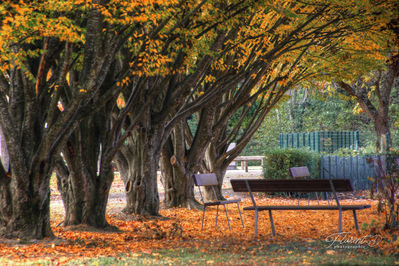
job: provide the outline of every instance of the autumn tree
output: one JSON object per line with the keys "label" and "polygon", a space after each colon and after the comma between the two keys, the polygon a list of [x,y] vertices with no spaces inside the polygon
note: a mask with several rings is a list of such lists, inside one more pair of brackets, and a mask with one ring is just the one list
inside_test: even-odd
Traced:
{"label": "autumn tree", "polygon": [[[101,39],[101,46],[114,45],[105,37],[110,26],[123,40],[110,64],[110,68],[97,96],[91,100],[99,106],[93,112],[80,122],[65,144],[62,151],[63,157],[58,156],[56,161],[57,181],[63,200],[66,214],[64,225],[70,225],[83,224],[103,228],[108,226],[105,215],[109,191],[114,177],[114,168],[112,161],[115,155],[126,140],[143,115],[151,100],[145,101],[141,92],[142,87],[137,87],[133,80],[146,80],[138,76],[150,77],[166,70],[166,66],[161,70],[159,66],[169,62],[168,57],[161,54],[157,47],[161,41],[160,31],[165,27],[174,14],[171,14],[176,6],[174,1],[127,2],[123,1],[100,5],[100,11],[103,16],[103,21]],[[78,70],[70,74],[76,77]],[[62,100],[68,102],[68,96]]]}
{"label": "autumn tree", "polygon": [[[184,133],[184,128],[181,124],[163,151],[162,172],[166,193],[167,206],[191,206],[193,201],[190,182],[192,174],[196,171],[210,171],[216,173],[221,184],[227,167],[230,163],[244,148],[269,111],[282,97],[287,89],[292,87],[300,81],[316,77],[315,58],[332,55],[342,40],[343,36],[349,36],[354,33],[343,20],[351,21],[356,20],[363,15],[363,10],[349,10],[343,3],[337,2],[330,4],[323,4],[309,2],[300,4],[272,5],[263,10],[257,10],[256,14],[249,18],[238,32],[237,38],[226,42],[235,44],[240,43],[234,53],[233,61],[227,54],[209,74],[212,79],[205,81],[203,85],[204,91],[215,86],[232,87],[225,93],[221,93],[202,110],[198,117],[198,125],[194,136],[182,140],[182,136],[189,135]],[[235,76],[243,75],[236,83],[223,84],[228,78],[227,74],[232,67],[236,71]],[[229,131],[228,124],[229,120],[236,111],[241,111],[241,115],[236,124]],[[250,105],[258,104],[256,110],[245,127],[243,123],[249,112]],[[228,152],[227,148],[231,142],[237,142],[237,146]],[[276,76],[281,78],[279,87],[272,82]],[[205,158],[207,162],[203,165],[205,147],[208,147]],[[254,92],[261,100],[253,96]]]}
{"label": "autumn tree", "polygon": [[[364,19],[364,9],[350,9],[342,3],[335,2],[323,5],[308,2],[302,4],[280,6],[276,4],[271,11],[263,13],[258,10],[253,21],[243,23],[250,26],[243,31],[250,41],[242,41],[243,46],[255,49],[246,48],[247,54],[256,54],[256,59],[261,59],[265,62],[263,70],[258,70],[264,76],[269,76],[269,81],[273,79],[270,70],[279,71],[277,66],[283,66],[286,59],[288,72],[298,74],[295,79],[291,76],[291,80],[285,75],[280,73],[285,79],[285,85],[276,87],[264,85],[263,90],[268,96],[257,102],[251,96],[256,86],[263,87],[255,82],[252,86],[247,86],[254,80],[244,79],[239,82],[245,85],[235,92],[229,92],[217,98],[202,110],[198,118],[198,124],[194,137],[187,137],[190,149],[186,149],[187,143],[176,137],[170,139],[170,144],[164,148],[163,171],[163,177],[165,185],[167,205],[171,206],[192,205],[192,199],[187,197],[192,195],[190,183],[191,175],[196,171],[215,172],[221,185],[227,167],[231,162],[245,147],[264,118],[271,109],[282,97],[286,90],[305,80],[310,80],[317,77],[319,68],[315,63],[315,58],[333,56],[343,38],[365,30],[369,26]],[[262,26],[262,37],[269,37],[265,42],[265,46],[253,44],[257,42],[257,24],[265,25],[264,21],[269,22],[270,30]],[[236,124],[229,129],[228,122],[235,111],[241,111],[241,115]],[[258,104],[255,113],[244,124],[245,118],[249,114],[250,106]],[[355,28],[348,27],[355,22],[362,21],[362,25]],[[231,142],[237,142],[236,147],[227,152],[228,147]],[[249,55],[246,59],[246,70],[251,68]],[[280,15],[275,25],[269,18]],[[197,152],[207,146],[206,156]],[[197,139],[203,140],[197,147],[195,143]],[[215,84],[220,80],[219,76],[215,75]],[[190,191],[185,193],[180,189],[185,187]],[[180,136],[184,136],[181,127],[178,131]]]}
{"label": "autumn tree", "polygon": [[[244,1],[220,1],[204,2],[187,1],[176,9],[173,17],[160,32],[161,37],[158,47],[162,54],[167,55],[170,61],[166,66],[165,73],[160,73],[140,75],[135,72],[130,84],[137,91],[137,95],[132,106],[139,106],[144,102],[144,108],[141,116],[134,125],[129,118],[125,125],[134,128],[126,142],[117,154],[115,160],[126,184],[127,200],[126,212],[143,215],[158,215],[159,205],[159,200],[157,188],[157,171],[162,147],[177,124],[188,115],[199,109],[216,95],[223,92],[224,87],[216,86],[206,92],[194,101],[190,101],[191,97],[200,87],[212,63],[227,52],[222,49],[225,41],[230,38],[232,26],[238,24],[247,14],[249,8],[257,4]],[[146,56],[137,67],[146,67]],[[233,72],[229,74],[233,83],[238,79]]]}
{"label": "autumn tree", "polygon": [[[64,85],[72,54],[72,46],[83,41],[81,30],[71,19],[65,16],[55,17],[49,14],[53,7],[34,2],[29,4],[4,1],[0,8],[2,18],[1,27],[1,54],[0,101],[1,109],[0,122],[4,135],[9,157],[9,165],[8,169],[1,168],[1,196],[0,223],[2,235],[23,238],[40,238],[52,235],[49,218],[49,178],[51,174],[54,155],[58,153],[60,145],[70,132],[75,121],[81,116],[90,97],[78,89],[74,93],[74,98],[61,114],[57,106],[61,87]],[[83,87],[93,87],[92,81],[84,78],[79,85]],[[90,40],[90,36],[86,36],[86,40]]]}
{"label": "autumn tree", "polygon": [[[387,152],[388,148],[393,143],[390,134],[390,118],[389,116],[392,99],[392,94],[399,71],[398,65],[399,66],[397,57],[393,57],[391,62],[387,65],[387,70],[380,70],[372,74],[372,77],[365,77],[361,78],[351,85],[343,81],[338,82],[339,86],[356,99],[361,112],[365,112],[370,119],[374,126],[377,138],[376,147],[376,151],[379,153],[383,153]],[[371,98],[372,96],[376,97],[375,101]]]}
{"label": "autumn tree", "polygon": [[397,19],[394,19],[389,22],[388,27],[393,33],[391,42],[388,42],[388,47],[382,47],[379,49],[388,48],[389,57],[386,60],[386,64],[380,68],[360,77],[352,83],[342,80],[336,83],[357,101],[358,105],[355,111],[364,112],[370,119],[374,126],[377,138],[376,147],[376,151],[379,153],[387,152],[388,148],[392,143],[390,128],[390,108],[394,99],[393,94],[398,87],[399,69],[399,56],[398,52],[399,42],[399,24]]}
{"label": "autumn tree", "polygon": [[[1,170],[0,231],[2,235],[18,238],[41,238],[52,235],[49,220],[49,179],[56,161],[62,161],[59,155],[63,150],[65,159],[78,179],[69,179],[64,185],[71,189],[82,188],[85,192],[83,200],[87,205],[82,222],[105,225],[105,206],[109,188],[113,177],[111,173],[109,145],[113,141],[105,138],[104,130],[110,127],[100,127],[98,121],[104,114],[101,109],[105,106],[106,113],[112,107],[120,89],[120,84],[128,77],[126,73],[116,73],[116,55],[133,34],[148,17],[141,11],[149,3],[133,1],[76,1],[21,1],[17,4],[12,1],[4,1],[0,6],[1,23],[0,42],[1,69],[0,84],[0,121],[8,153],[9,161]],[[80,160],[85,167],[73,166],[70,161]],[[77,204],[82,204],[82,198],[75,197]],[[160,7],[155,0],[149,4]],[[81,144],[74,144],[72,140],[80,140]],[[90,130],[98,130],[91,137]],[[101,167],[97,169],[98,160],[102,162]],[[98,222],[92,220],[99,218]]]}
{"label": "autumn tree", "polygon": [[[324,90],[340,88],[348,95],[358,103],[355,109],[356,112],[364,112],[373,123],[377,138],[376,147],[378,152],[385,152],[391,142],[390,133],[389,109],[392,102],[392,94],[397,82],[399,61],[398,58],[398,22],[397,18],[399,9],[397,3],[385,2],[374,6],[369,4],[364,5],[365,10],[369,11],[375,9],[366,17],[362,14],[361,20],[366,20],[366,32],[358,20],[348,25],[354,33],[348,38],[343,40],[341,47],[337,47],[335,55],[330,58],[325,60],[334,64],[328,64],[320,65],[322,74],[321,78],[324,82],[319,82],[318,86]],[[324,81],[332,81],[335,85],[329,86]]]}

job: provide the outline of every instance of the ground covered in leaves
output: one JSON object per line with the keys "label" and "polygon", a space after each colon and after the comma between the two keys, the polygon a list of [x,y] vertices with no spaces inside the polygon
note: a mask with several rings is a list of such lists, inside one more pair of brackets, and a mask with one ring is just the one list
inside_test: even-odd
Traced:
{"label": "ground covered in leaves", "polygon": [[[52,205],[51,223],[57,239],[40,241],[33,243],[0,241],[0,263],[32,263],[65,264],[85,261],[89,264],[96,263],[93,259],[101,257],[107,259],[102,263],[113,264],[148,263],[185,264],[189,262],[200,263],[241,264],[269,262],[290,263],[289,255],[302,256],[300,262],[317,264],[330,256],[333,263],[345,251],[345,262],[362,255],[366,257],[372,256],[370,263],[372,264],[373,258],[389,257],[388,264],[399,262],[399,232],[383,231],[384,214],[377,214],[377,202],[366,199],[346,199],[341,203],[350,204],[371,204],[373,208],[357,212],[362,235],[357,234],[354,228],[352,212],[343,212],[343,230],[349,233],[343,238],[337,239],[336,235],[338,228],[338,211],[274,211],[274,218],[277,236],[273,237],[267,212],[261,212],[259,219],[259,235],[254,238],[254,213],[250,212],[243,213],[245,229],[241,224],[236,206],[228,206],[232,231],[229,231],[223,209],[219,211],[218,227],[215,226],[216,208],[207,211],[205,226],[201,231],[202,211],[177,208],[160,211],[162,218],[134,217],[120,213],[125,201],[116,197],[110,198],[111,209],[107,218],[110,224],[117,227],[120,231],[100,231],[84,227],[66,228],[58,225],[63,221],[62,206]],[[297,200],[278,197],[272,198],[259,195],[259,204],[297,204]],[[243,199],[241,207],[251,205],[247,195],[240,195]],[[119,189],[117,186],[112,193],[117,194]],[[185,252],[187,261],[181,259]],[[308,204],[305,199],[301,204]],[[315,200],[312,204],[318,204]]]}

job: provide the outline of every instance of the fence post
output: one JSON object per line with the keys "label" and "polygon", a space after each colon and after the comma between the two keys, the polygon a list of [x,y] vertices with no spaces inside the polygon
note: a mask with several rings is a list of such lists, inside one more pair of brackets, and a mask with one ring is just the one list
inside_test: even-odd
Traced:
{"label": "fence post", "polygon": [[355,146],[355,150],[358,150],[359,140],[359,133],[357,130],[354,135],[355,140],[356,138]]}

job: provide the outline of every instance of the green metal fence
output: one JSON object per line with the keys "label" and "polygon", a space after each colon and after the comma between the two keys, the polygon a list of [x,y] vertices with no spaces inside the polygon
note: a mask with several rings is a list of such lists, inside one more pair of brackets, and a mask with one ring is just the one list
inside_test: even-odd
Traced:
{"label": "green metal fence", "polygon": [[[355,190],[365,190],[369,189],[372,183],[369,178],[375,177],[375,171],[374,167],[366,162],[366,157],[364,156],[345,157],[335,156],[322,156],[320,167],[320,178],[328,179],[343,178],[347,178],[351,180]],[[372,156],[372,158],[376,158],[376,156]]]}
{"label": "green metal fence", "polygon": [[296,133],[280,134],[280,148],[297,148],[308,147],[314,151],[321,152],[332,153],[339,149],[343,148],[347,148],[353,150],[357,150],[359,146],[359,131],[345,131],[333,132],[329,131],[327,132],[306,132]]}

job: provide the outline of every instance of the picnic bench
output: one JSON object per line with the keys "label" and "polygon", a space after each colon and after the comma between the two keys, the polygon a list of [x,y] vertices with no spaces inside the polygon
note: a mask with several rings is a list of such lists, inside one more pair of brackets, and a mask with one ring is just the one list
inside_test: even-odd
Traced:
{"label": "picnic bench", "polygon": [[232,161],[240,162],[241,168],[243,170],[245,170],[245,172],[248,172],[248,162],[251,161],[260,161],[262,168],[263,166],[263,160],[265,156],[238,156]]}
{"label": "picnic bench", "polygon": [[[356,210],[370,208],[370,205],[342,205],[338,199],[337,192],[346,192],[353,191],[353,187],[349,179],[297,179],[281,180],[259,179],[232,179],[231,183],[233,191],[238,192],[249,192],[253,206],[248,207],[244,207],[244,211],[255,211],[255,236],[257,235],[258,227],[258,212],[267,210],[269,213],[270,222],[273,236],[275,236],[275,229],[273,220],[272,211],[277,210],[339,210],[339,233],[342,232],[342,211],[352,210],[356,229],[360,233],[356,214]],[[300,192],[304,193],[311,192],[332,192],[335,198],[336,204],[332,205],[282,205],[278,206],[274,205],[258,206],[253,195],[253,192]]]}

